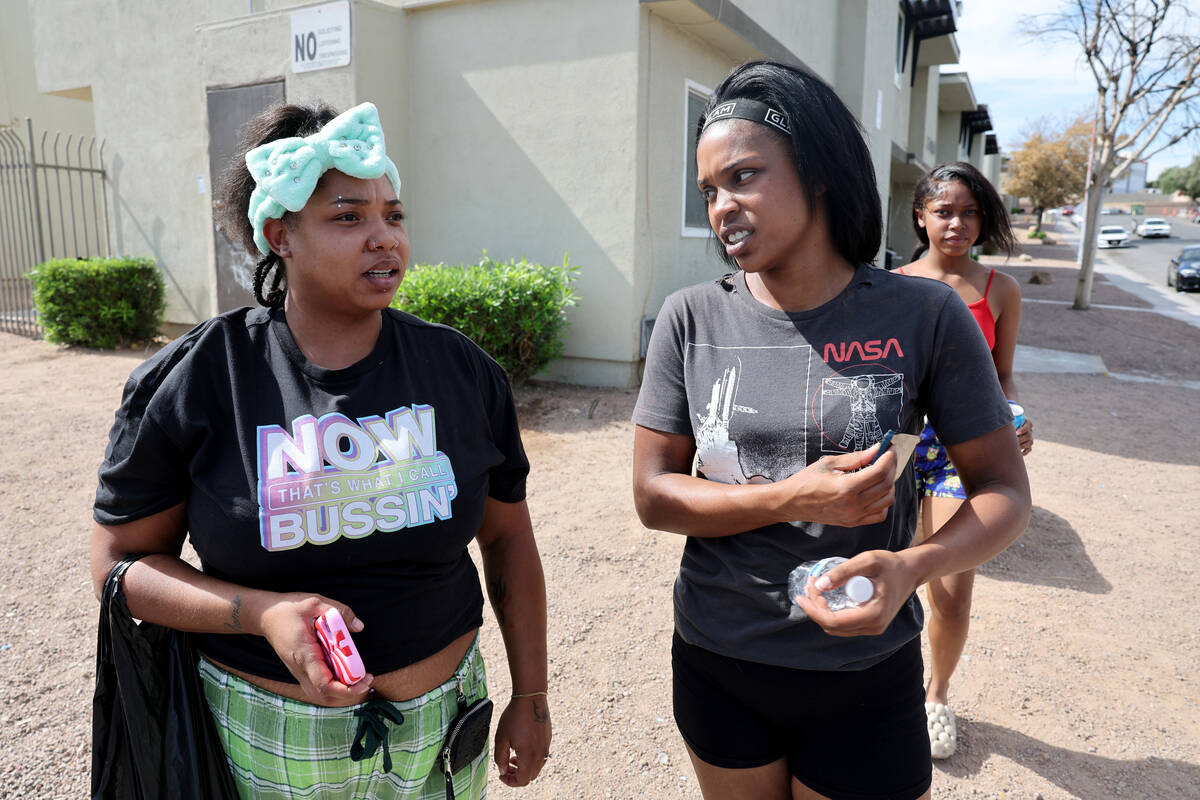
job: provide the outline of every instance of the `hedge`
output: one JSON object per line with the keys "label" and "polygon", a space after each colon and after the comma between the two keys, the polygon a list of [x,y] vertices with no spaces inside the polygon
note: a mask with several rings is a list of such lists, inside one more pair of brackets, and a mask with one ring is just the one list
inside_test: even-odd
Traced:
{"label": "hedge", "polygon": [[494,358],[507,371],[514,384],[521,384],[562,354],[566,324],[566,309],[579,301],[573,286],[578,272],[565,255],[561,266],[542,265],[525,260],[500,262],[487,257],[486,250],[481,261],[473,265],[414,265],[405,276],[392,305],[425,320],[450,325],[467,335]]}
{"label": "hedge", "polygon": [[165,309],[165,292],[163,278],[153,258],[118,257],[94,259],[54,259],[38,265],[30,274],[33,283],[35,304],[48,341],[57,343],[109,349],[151,339],[158,334]]}

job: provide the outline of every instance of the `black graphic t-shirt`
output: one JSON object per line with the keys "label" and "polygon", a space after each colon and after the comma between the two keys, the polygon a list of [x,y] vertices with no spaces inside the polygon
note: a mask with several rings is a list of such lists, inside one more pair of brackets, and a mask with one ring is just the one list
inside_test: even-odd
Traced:
{"label": "black graphic t-shirt", "polygon": [[[663,305],[652,336],[633,421],[646,428],[694,437],[699,477],[735,485],[782,480],[822,457],[867,449],[889,429],[918,434],[926,413],[943,442],[953,446],[1012,423],[984,338],[969,311],[953,290],[939,282],[899,276],[862,264],[840,296],[809,312],[786,312],[764,306],[751,296],[742,273],[674,293]],[[896,484],[896,501],[883,523],[850,528],[799,521],[717,538],[688,537],[674,591],[676,629],[687,642],[735,658],[802,669],[862,669],[880,661],[919,634],[924,615],[915,594],[883,635],[840,639],[826,634],[789,601],[786,576],[798,563],[829,556],[850,556],[869,549],[900,550],[910,545],[916,525],[917,500],[911,464]]]}
{"label": "black graphic t-shirt", "polygon": [[[125,524],[186,501],[189,535],[207,574],[255,589],[318,593],[348,604],[366,625],[355,637],[368,670],[380,675],[431,655],[482,622],[482,591],[467,546],[479,529],[488,496],[508,503],[523,500],[528,467],[504,370],[460,332],[392,310],[385,311],[377,345],[365,359],[342,370],[325,370],[307,361],[293,339],[282,312],[243,308],[202,323],[137,368],[127,382],[99,478],[93,517],[102,524]],[[212,633],[196,637],[199,649],[222,663],[266,678],[295,682],[263,637]]]}

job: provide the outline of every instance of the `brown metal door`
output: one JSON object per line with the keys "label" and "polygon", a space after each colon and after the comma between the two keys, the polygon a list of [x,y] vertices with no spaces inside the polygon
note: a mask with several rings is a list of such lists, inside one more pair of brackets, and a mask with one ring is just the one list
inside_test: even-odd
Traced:
{"label": "brown metal door", "polygon": [[[210,182],[214,199],[214,211],[217,210],[219,183],[222,174],[237,152],[241,127],[256,114],[284,101],[284,82],[279,81],[227,88],[208,89],[207,106],[210,144],[209,149]],[[219,226],[214,215],[214,238],[217,276],[217,310],[222,312],[248,305],[257,305],[252,292],[254,267],[259,256],[257,252],[247,253],[240,243],[234,243]]]}

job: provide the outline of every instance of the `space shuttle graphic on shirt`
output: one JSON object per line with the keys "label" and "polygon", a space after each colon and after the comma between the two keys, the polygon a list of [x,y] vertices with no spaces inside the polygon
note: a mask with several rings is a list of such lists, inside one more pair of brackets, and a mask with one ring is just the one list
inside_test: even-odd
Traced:
{"label": "space shuttle graphic on shirt", "polygon": [[730,436],[730,423],[734,413],[758,414],[757,409],[735,403],[741,372],[741,360],[737,359],[735,365],[727,366],[720,377],[713,383],[710,400],[705,409],[705,414],[696,414],[700,423],[696,437],[698,460],[697,467],[708,479],[724,483],[739,484],[751,482],[767,482],[763,477],[748,478],[744,472],[736,443]]}

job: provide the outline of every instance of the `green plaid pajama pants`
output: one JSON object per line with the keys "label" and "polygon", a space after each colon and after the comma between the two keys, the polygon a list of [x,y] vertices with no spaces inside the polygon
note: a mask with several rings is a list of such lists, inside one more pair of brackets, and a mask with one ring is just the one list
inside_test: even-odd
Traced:
{"label": "green plaid pajama pants", "polygon": [[[487,695],[485,667],[475,642],[450,680],[420,697],[399,702],[379,700],[344,708],[327,708],[285,698],[262,689],[201,659],[199,669],[208,703],[241,798],[255,800],[445,800],[445,780],[439,752],[458,710],[457,690],[459,678],[468,703]],[[387,741],[371,756],[355,762],[349,755],[363,715],[381,704],[390,707],[372,715],[387,728]],[[475,800],[486,797],[488,748],[454,777],[455,800]],[[391,770],[384,770],[384,748],[390,756]]]}

